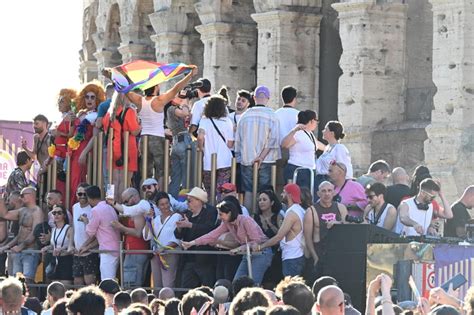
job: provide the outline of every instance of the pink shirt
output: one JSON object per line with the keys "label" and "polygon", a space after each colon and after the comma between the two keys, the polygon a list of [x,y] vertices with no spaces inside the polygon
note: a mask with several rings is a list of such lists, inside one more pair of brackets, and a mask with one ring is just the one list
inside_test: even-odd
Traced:
{"label": "pink shirt", "polygon": [[233,222],[222,222],[219,227],[215,229],[207,234],[200,237],[195,240],[196,244],[199,245],[214,244],[217,240],[223,233],[230,232],[231,234],[240,245],[246,244],[247,241],[250,244],[255,243],[259,244],[264,242],[268,239],[258,224],[255,222],[253,218],[246,216],[238,215],[236,220]]}
{"label": "pink shirt", "polygon": [[96,236],[99,244],[99,250],[113,250],[118,251],[114,253],[110,253],[111,255],[118,256],[119,245],[120,241],[120,232],[112,227],[111,221],[118,220],[118,217],[114,209],[104,201],[100,201],[96,206],[92,208],[91,213],[91,217],[88,224],[86,226],[86,232],[89,237]]}
{"label": "pink shirt", "polygon": [[335,187],[335,193],[340,195],[341,199],[340,203],[344,204],[346,206],[356,206],[362,211],[364,210],[368,203],[366,196],[364,187],[356,181],[350,180],[346,180],[346,183],[341,192],[339,187]]}

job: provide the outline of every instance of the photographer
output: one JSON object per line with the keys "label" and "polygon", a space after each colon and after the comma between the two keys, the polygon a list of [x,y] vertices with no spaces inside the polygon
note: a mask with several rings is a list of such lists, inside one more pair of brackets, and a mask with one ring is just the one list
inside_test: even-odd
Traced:
{"label": "photographer", "polygon": [[177,197],[181,186],[185,187],[186,171],[186,147],[192,143],[191,137],[186,127],[186,121],[190,115],[190,109],[188,105],[188,100],[186,97],[186,90],[182,90],[178,96],[173,99],[172,104],[173,106],[168,107],[167,112],[167,124],[173,136],[171,152],[171,182],[168,189],[169,193],[175,197]]}
{"label": "photographer", "polygon": [[199,99],[198,101],[194,103],[191,113],[191,121],[190,125],[189,133],[193,134],[196,138],[199,124],[203,114],[206,102],[211,95],[211,83],[208,79],[200,78],[194,83],[190,86],[196,86],[195,90]]}

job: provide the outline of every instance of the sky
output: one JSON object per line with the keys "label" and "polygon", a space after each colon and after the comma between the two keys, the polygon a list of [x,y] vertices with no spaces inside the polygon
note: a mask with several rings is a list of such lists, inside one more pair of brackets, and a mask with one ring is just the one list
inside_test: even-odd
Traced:
{"label": "sky", "polygon": [[0,3],[0,37],[2,41],[0,49],[0,57],[2,72],[1,80],[2,92],[0,103],[1,114],[0,119],[5,120],[31,121],[33,117],[40,113],[45,114],[51,121],[58,120],[60,116],[56,106],[57,95],[60,89],[68,87],[79,88],[79,52],[82,42],[82,0],[47,0],[43,1],[33,0],[18,1],[8,0]]}

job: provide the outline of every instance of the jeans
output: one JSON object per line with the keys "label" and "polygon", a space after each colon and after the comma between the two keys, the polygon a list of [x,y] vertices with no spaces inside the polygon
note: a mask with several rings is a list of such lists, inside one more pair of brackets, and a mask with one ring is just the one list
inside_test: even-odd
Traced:
{"label": "jeans", "polygon": [[[257,286],[262,283],[263,277],[266,271],[270,267],[272,260],[273,254],[271,248],[267,248],[262,251],[262,254],[252,255],[251,258],[252,277]],[[241,262],[238,268],[234,277],[234,280],[240,277],[249,275],[247,255],[243,255]]]}
{"label": "jeans", "polygon": [[282,268],[283,276],[295,276],[302,275],[303,270],[305,263],[305,259],[304,255],[302,256],[297,258],[291,259],[287,259],[282,261]]}
{"label": "jeans", "polygon": [[179,193],[180,187],[185,187],[186,183],[186,149],[192,142],[190,135],[186,132],[179,135],[183,135],[183,141],[178,142],[178,137],[176,136],[173,137],[173,144],[171,150],[171,181],[169,185],[168,191],[172,196],[177,197]]}
{"label": "jeans", "polygon": [[24,274],[25,277],[29,279],[35,279],[36,272],[40,257],[39,254],[33,253],[23,253],[19,252],[21,253],[16,253],[12,255],[13,261],[13,275],[19,272]]}
{"label": "jeans", "polygon": [[148,135],[148,143],[147,166],[147,178],[153,178],[153,170],[154,172],[154,178],[158,179],[163,176],[164,156],[164,152],[165,138],[157,136]]}
{"label": "jeans", "polygon": [[123,280],[124,286],[128,288],[135,287],[139,287],[143,286],[145,275],[147,268],[149,260],[149,256],[146,254],[129,254],[125,256],[123,267]]}
{"label": "jeans", "polygon": [[[311,176],[315,177],[314,172],[315,171],[311,172],[307,169],[302,170],[304,169],[298,171],[297,180],[295,184],[296,184],[302,188],[303,187],[310,189],[311,177],[309,176]],[[289,179],[293,180],[293,176],[295,171],[299,166],[292,164],[288,163],[285,168],[284,173],[285,183],[287,183]]]}
{"label": "jeans", "polygon": [[[248,192],[253,192],[253,166],[251,165],[249,166],[241,165],[241,169],[242,187],[243,191]],[[271,185],[271,169],[272,163],[262,163],[258,171],[258,190],[264,185]]]}

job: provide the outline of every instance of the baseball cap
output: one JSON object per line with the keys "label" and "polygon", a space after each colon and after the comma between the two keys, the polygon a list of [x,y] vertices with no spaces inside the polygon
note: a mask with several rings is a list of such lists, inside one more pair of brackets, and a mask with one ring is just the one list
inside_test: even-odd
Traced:
{"label": "baseball cap", "polygon": [[[270,92],[268,88],[262,85],[260,86],[259,86],[255,89],[254,94],[255,97],[258,98],[262,97],[270,98]],[[263,96],[262,95],[263,93]]]}
{"label": "baseball cap", "polygon": [[294,203],[301,203],[301,192],[300,187],[296,184],[291,183],[284,186],[284,191],[289,195],[290,195]]}
{"label": "baseball cap", "polygon": [[99,289],[108,294],[115,294],[120,291],[121,291],[121,289],[117,281],[113,279],[105,279],[101,281],[99,285]]}
{"label": "baseball cap", "polygon": [[142,184],[142,186],[149,185],[158,185],[158,181],[157,183],[156,179],[152,178],[147,178],[147,180],[146,178]]}
{"label": "baseball cap", "polygon": [[200,83],[199,86],[200,84],[199,88],[201,88],[205,90],[210,90],[211,88],[211,83],[208,79],[204,78],[200,78],[194,83]]}
{"label": "baseball cap", "polygon": [[231,183],[225,183],[221,185],[220,184],[219,188],[218,188],[220,192],[228,193],[233,192],[237,190],[235,185]]}

